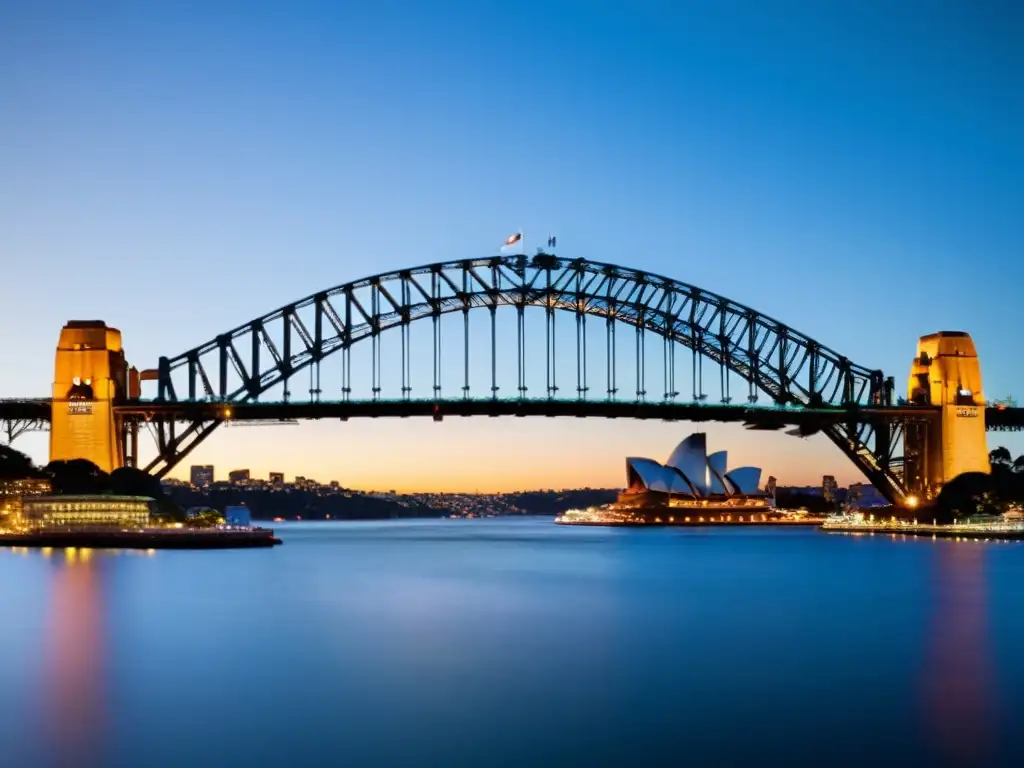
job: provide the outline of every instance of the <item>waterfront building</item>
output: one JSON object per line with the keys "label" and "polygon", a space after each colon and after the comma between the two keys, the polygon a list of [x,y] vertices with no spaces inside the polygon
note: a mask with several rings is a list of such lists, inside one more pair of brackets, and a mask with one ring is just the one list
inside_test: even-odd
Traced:
{"label": "waterfront building", "polygon": [[124,528],[128,527],[139,528],[148,524],[152,499],[148,497],[101,495],[60,495],[56,496],[26,496],[22,502],[22,519],[27,524],[43,528],[88,527],[104,526]]}
{"label": "waterfront building", "polygon": [[233,470],[229,472],[229,481],[230,485],[248,484],[251,478],[251,474],[249,469],[239,469],[237,470]]}
{"label": "waterfront building", "polygon": [[627,475],[627,487],[618,497],[618,506],[632,508],[691,508],[698,510],[744,511],[750,508],[765,509],[769,508],[770,494],[759,488],[761,469],[756,467],[742,467],[729,470],[727,452],[721,450],[708,456],[705,433],[694,433],[682,441],[663,464],[647,458],[630,457],[626,459]]}
{"label": "waterfront building", "polygon": [[19,479],[0,479],[0,517],[9,520],[19,520],[22,514],[23,501],[25,497],[49,494],[53,488],[49,479],[41,478],[21,478]]}
{"label": "waterfront building", "polygon": [[192,485],[198,488],[208,488],[214,481],[214,465],[192,465],[190,472],[190,480]]}
{"label": "waterfront building", "polygon": [[269,482],[271,486],[278,489],[284,487],[284,473],[278,472],[269,472]]}

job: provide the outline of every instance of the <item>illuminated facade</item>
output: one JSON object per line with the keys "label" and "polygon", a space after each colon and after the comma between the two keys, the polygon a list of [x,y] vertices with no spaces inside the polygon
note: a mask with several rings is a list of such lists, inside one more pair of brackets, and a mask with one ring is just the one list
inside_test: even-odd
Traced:
{"label": "illuminated facade", "polygon": [[56,354],[53,390],[50,438],[50,460],[87,459],[107,473],[125,465],[123,429],[115,416],[113,405],[116,401],[138,396],[138,373],[133,369],[129,370],[121,344],[121,331],[108,327],[101,321],[69,321],[61,331]]}
{"label": "illuminated facade", "polygon": [[672,453],[664,465],[648,458],[627,458],[627,488],[618,498],[618,505],[633,507],[723,507],[767,506],[770,494],[759,489],[761,470],[755,467],[744,467],[727,470],[727,454],[724,450],[708,455],[706,451],[706,434],[695,433],[683,440]]}
{"label": "illuminated facade", "polygon": [[23,502],[23,497],[44,495],[50,493],[52,489],[51,480],[39,478],[27,478],[23,479],[0,480],[0,521],[19,520],[22,514]]}
{"label": "illuminated facade", "polygon": [[96,527],[141,528],[148,524],[152,499],[147,497],[98,495],[29,496],[22,500],[22,518],[25,523],[45,528],[66,527]]}
{"label": "illuminated facade", "polygon": [[985,406],[979,360],[971,336],[964,332],[944,331],[921,337],[908,380],[908,399],[912,404],[940,406],[941,418],[936,425],[918,425],[907,429],[905,458],[906,474],[909,488],[922,488],[925,497],[934,497],[945,483],[965,472],[990,472],[985,426]]}

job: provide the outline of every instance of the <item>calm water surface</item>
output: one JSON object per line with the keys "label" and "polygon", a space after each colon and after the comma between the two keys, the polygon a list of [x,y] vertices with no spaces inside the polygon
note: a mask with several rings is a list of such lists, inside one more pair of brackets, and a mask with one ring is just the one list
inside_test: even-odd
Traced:
{"label": "calm water surface", "polygon": [[1024,708],[1024,545],[839,536],[807,530],[634,530],[556,527],[545,519],[294,524],[278,527],[285,544],[271,551],[66,554],[0,550],[0,760],[3,766],[626,765],[701,765],[1024,764],[1019,724]]}

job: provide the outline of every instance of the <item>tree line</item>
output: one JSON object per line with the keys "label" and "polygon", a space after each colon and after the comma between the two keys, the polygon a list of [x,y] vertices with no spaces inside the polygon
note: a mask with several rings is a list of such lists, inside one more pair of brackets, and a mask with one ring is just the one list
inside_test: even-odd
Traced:
{"label": "tree line", "polygon": [[1014,458],[1006,447],[998,447],[989,452],[991,473],[964,473],[945,484],[937,499],[935,515],[940,520],[948,521],[978,515],[998,515],[1010,508],[1024,503],[1024,455]]}

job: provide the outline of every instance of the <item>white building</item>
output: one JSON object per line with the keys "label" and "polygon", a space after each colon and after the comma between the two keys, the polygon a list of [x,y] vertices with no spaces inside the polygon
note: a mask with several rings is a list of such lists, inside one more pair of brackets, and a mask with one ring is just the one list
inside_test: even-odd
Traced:
{"label": "white building", "polygon": [[681,442],[663,465],[651,459],[635,457],[627,458],[627,489],[619,496],[619,504],[641,504],[683,502],[707,502],[741,504],[752,502],[765,505],[770,494],[758,488],[762,469],[755,467],[742,467],[729,470],[727,452],[721,451],[707,455],[706,433],[694,433]]}

